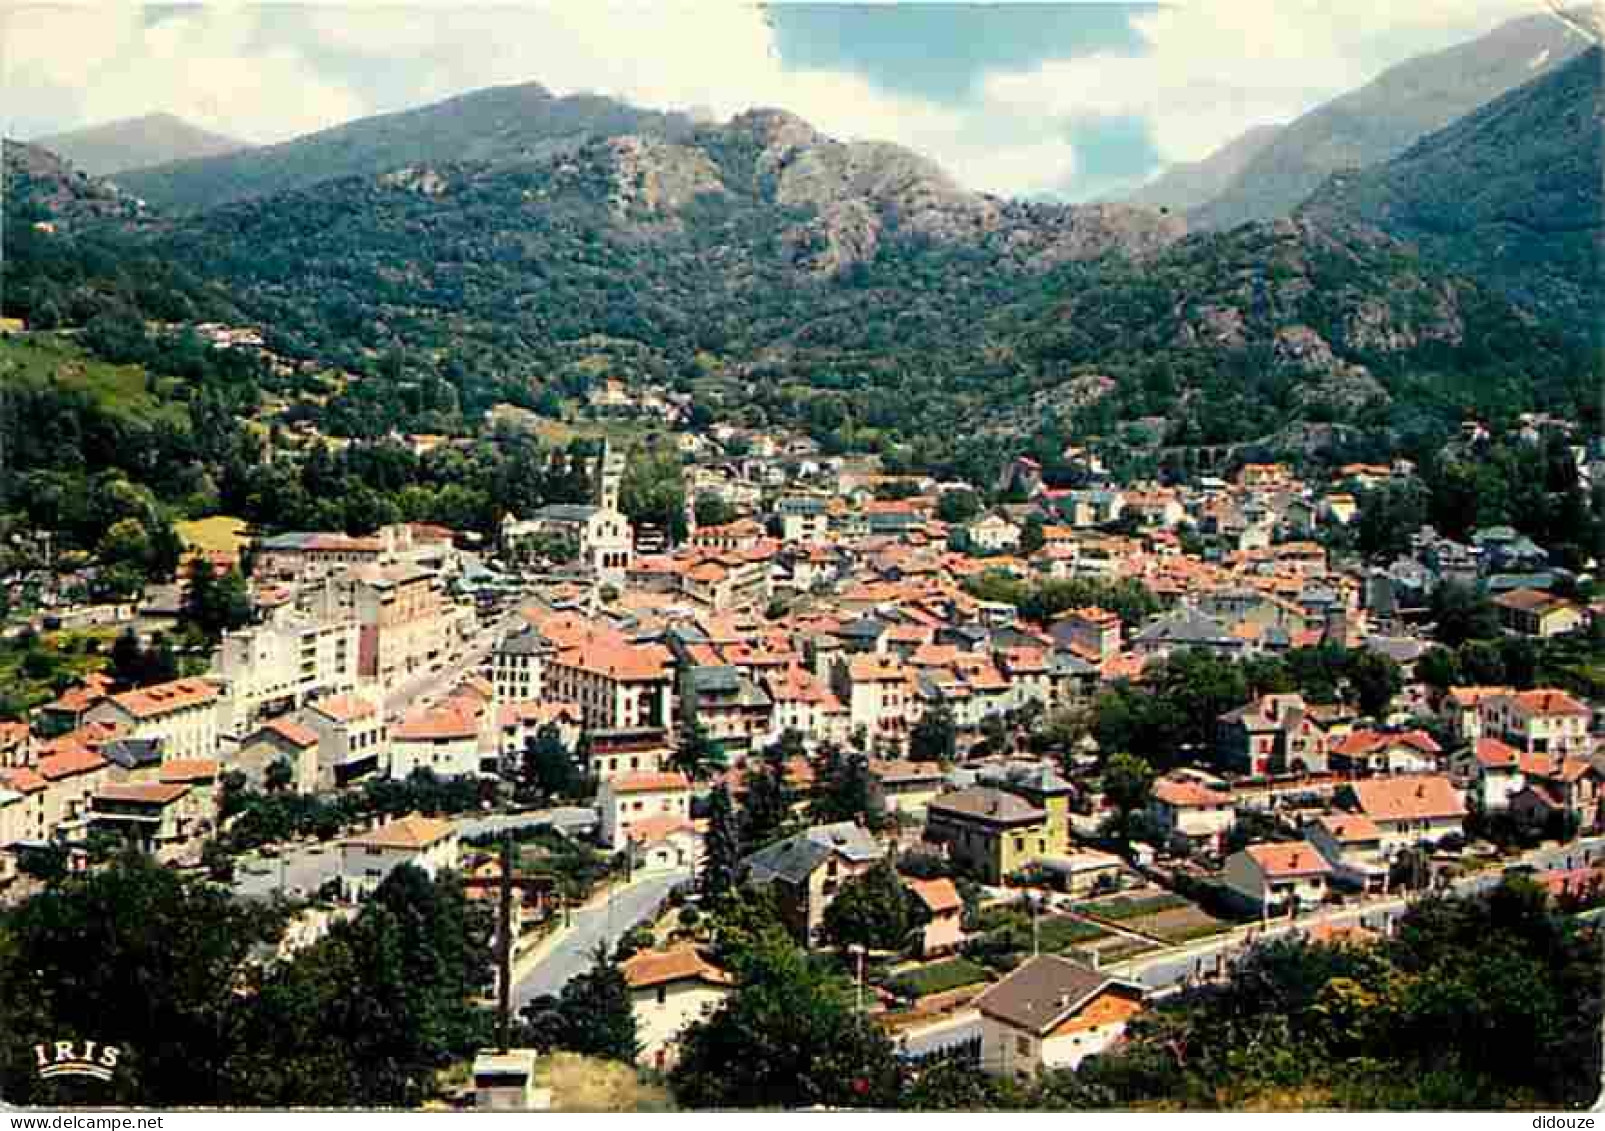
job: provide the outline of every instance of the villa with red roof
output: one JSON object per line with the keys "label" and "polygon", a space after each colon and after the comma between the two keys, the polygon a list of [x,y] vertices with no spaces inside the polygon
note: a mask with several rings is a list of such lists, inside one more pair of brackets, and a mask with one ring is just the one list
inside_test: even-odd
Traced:
{"label": "villa with red roof", "polygon": [[1333,873],[1332,865],[1313,845],[1301,841],[1269,844],[1254,844],[1230,856],[1225,862],[1223,880],[1226,887],[1246,908],[1260,914],[1275,915],[1294,909],[1308,910],[1320,905],[1326,898]]}

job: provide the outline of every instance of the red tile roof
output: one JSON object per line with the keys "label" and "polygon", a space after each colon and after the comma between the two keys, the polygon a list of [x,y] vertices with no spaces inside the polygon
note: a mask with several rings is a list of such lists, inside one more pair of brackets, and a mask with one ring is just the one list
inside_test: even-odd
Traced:
{"label": "red tile roof", "polygon": [[1375,821],[1417,820],[1462,817],[1466,811],[1463,800],[1448,779],[1440,776],[1408,776],[1393,778],[1378,778],[1354,783],[1352,787],[1361,811]]}
{"label": "red tile roof", "polygon": [[262,730],[271,731],[296,746],[304,748],[318,745],[319,738],[316,732],[292,720],[285,718],[274,719],[263,725]]}
{"label": "red tile roof", "polygon": [[163,782],[181,783],[186,782],[198,782],[216,778],[220,771],[220,763],[214,759],[180,759],[161,763],[159,778]]}
{"label": "red tile roof", "polygon": [[111,696],[110,700],[136,718],[149,718],[214,702],[219,694],[217,687],[208,681],[197,679],[181,679]]}
{"label": "red tile roof", "polygon": [[947,877],[926,880],[916,879],[907,880],[907,885],[933,914],[938,914],[958,910],[962,907],[962,900],[953,881]]}
{"label": "red tile roof", "polygon": [[731,976],[702,957],[694,947],[684,946],[667,951],[643,951],[634,955],[619,965],[627,984],[633,989],[646,989],[686,980],[694,980],[720,986],[732,985]]}
{"label": "red tile roof", "polygon": [[1267,877],[1318,875],[1326,875],[1332,871],[1330,864],[1311,846],[1301,843],[1252,844],[1244,850]]}
{"label": "red tile roof", "polygon": [[164,783],[142,782],[138,783],[110,783],[100,786],[94,795],[97,800],[168,805],[189,794],[190,786],[180,783]]}
{"label": "red tile roof", "polygon": [[611,779],[610,786],[615,794],[646,792],[673,792],[689,790],[691,784],[684,774],[678,772],[642,773],[625,773]]}
{"label": "red tile roof", "polygon": [[369,832],[346,838],[342,844],[359,847],[376,847],[402,849],[421,849],[426,848],[455,833],[451,824],[444,820],[414,814],[397,820]]}

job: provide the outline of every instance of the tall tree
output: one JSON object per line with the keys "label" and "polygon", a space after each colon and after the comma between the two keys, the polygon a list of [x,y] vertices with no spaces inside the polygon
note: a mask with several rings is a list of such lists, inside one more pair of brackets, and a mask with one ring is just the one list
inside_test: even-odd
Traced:
{"label": "tall tree", "polygon": [[815,964],[777,927],[764,930],[740,962],[737,989],[709,1018],[692,1022],[682,1034],[680,1058],[670,1079],[678,1101],[685,1107],[791,1109],[817,1106],[885,1108],[897,1105],[902,1079],[891,1045],[881,1028],[855,1012],[851,987],[840,977]]}
{"label": "tall tree", "polygon": [[742,851],[739,826],[728,788],[722,783],[713,789],[710,795],[707,818],[708,822],[704,861],[700,879],[700,887],[704,898],[714,902],[735,888]]}
{"label": "tall tree", "polygon": [[722,746],[710,737],[705,726],[700,721],[692,720],[682,729],[679,743],[671,758],[671,766],[696,782],[705,781],[725,765],[726,756]]}
{"label": "tall tree", "polygon": [[952,762],[956,756],[957,728],[951,711],[943,704],[925,711],[910,732],[910,757],[920,761]]}
{"label": "tall tree", "polygon": [[900,951],[906,946],[914,921],[911,895],[890,863],[882,861],[863,874],[845,881],[825,910],[822,926],[824,936],[836,946],[858,946],[876,950]]}
{"label": "tall tree", "polygon": [[1146,805],[1155,776],[1153,768],[1146,760],[1128,753],[1118,752],[1110,757],[1103,768],[1102,781],[1104,793],[1115,806],[1119,814],[1122,835],[1129,835],[1131,815]]}

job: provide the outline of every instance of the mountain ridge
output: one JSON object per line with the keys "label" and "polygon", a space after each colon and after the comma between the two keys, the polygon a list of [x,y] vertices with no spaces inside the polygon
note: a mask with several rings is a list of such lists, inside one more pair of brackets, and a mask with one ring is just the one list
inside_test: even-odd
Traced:
{"label": "mountain ridge", "polygon": [[1203,206],[1221,194],[1251,161],[1285,129],[1285,122],[1251,127],[1200,161],[1181,163],[1169,167],[1154,180],[1125,195],[1122,201],[1138,206],[1160,208],[1185,213]]}
{"label": "mountain ridge", "polygon": [[1339,96],[1291,122],[1244,166],[1232,183],[1210,202],[1187,213],[1193,228],[1228,228],[1240,223],[1288,215],[1337,171],[1380,163],[1398,155],[1421,137],[1443,128],[1540,74],[1554,71],[1586,48],[1581,36],[1553,15],[1534,15],[1511,20],[1478,39],[1397,64],[1363,86]]}
{"label": "mountain ridge", "polygon": [[168,211],[195,211],[354,175],[374,175],[410,166],[464,160],[524,160],[552,153],[595,137],[641,133],[673,139],[688,134],[694,125],[685,114],[638,109],[611,98],[587,94],[557,97],[539,82],[487,87],[421,106],[358,119],[280,143],[222,156],[178,161],[123,173],[117,179],[122,187]]}
{"label": "mountain ridge", "polygon": [[1600,279],[1601,239],[1605,237],[1605,142],[1605,81],[1605,52],[1597,45],[1556,70],[1516,89],[1418,142],[1386,164],[1334,175],[1299,210],[1312,217],[1369,223],[1420,248],[1423,255],[1446,269],[1475,275],[1527,307],[1554,312],[1587,335],[1599,336],[1598,313],[1605,294]]}
{"label": "mountain ridge", "polygon": [[198,127],[170,113],[161,112],[107,122],[30,139],[31,143],[63,157],[88,174],[103,177],[178,160],[210,158],[251,148],[249,143]]}

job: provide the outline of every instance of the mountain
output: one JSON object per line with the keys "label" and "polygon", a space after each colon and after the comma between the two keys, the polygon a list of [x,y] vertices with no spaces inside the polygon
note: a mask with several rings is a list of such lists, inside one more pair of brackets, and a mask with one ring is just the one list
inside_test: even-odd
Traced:
{"label": "mountain", "polygon": [[34,144],[61,156],[91,175],[108,176],[134,169],[181,160],[207,158],[247,149],[247,143],[199,128],[171,114],[156,113],[32,139]]}
{"label": "mountain", "polygon": [[1510,21],[1477,40],[1398,64],[1370,83],[1321,106],[1290,123],[1246,165],[1219,196],[1188,214],[1192,227],[1220,228],[1289,214],[1335,172],[1379,163],[1394,157],[1424,135],[1440,129],[1517,86],[1562,67],[1587,46],[1585,39],[1551,15],[1537,15]]}
{"label": "mountain", "polygon": [[537,83],[483,89],[420,108],[361,119],[282,143],[220,156],[180,161],[121,174],[117,181],[128,190],[164,209],[186,211],[303,188],[321,181],[356,175],[372,175],[415,165],[461,161],[495,162],[537,158],[597,137],[636,134],[672,140],[688,134],[694,125],[685,115],[642,110],[608,98],[585,94],[559,98]]}
{"label": "mountain", "polygon": [[1605,159],[1601,159],[1605,112],[1601,81],[1605,58],[1598,46],[1423,139],[1386,164],[1333,176],[1302,209],[1312,217],[1363,221],[1417,245],[1428,260],[1485,281],[1527,307],[1558,317],[1581,333],[1597,335],[1605,291],[1601,285],[1601,239],[1605,229]]}
{"label": "mountain", "polygon": [[1124,197],[1127,204],[1164,209],[1183,213],[1203,206],[1224,192],[1248,163],[1267,147],[1281,133],[1282,125],[1262,125],[1250,129],[1201,161],[1176,164],[1166,169],[1159,177]]}
{"label": "mountain", "polygon": [[206,278],[266,331],[273,349],[363,376],[318,410],[328,429],[363,436],[409,425],[414,404],[474,417],[498,401],[528,406],[582,393],[601,375],[665,383],[748,419],[798,423],[831,449],[876,448],[930,460],[992,457],[999,438],[1061,425],[1112,436],[1150,417],[1149,435],[1213,444],[1259,438],[1294,420],[1381,422],[1458,419],[1466,404],[1572,405],[1570,381],[1592,373],[1588,357],[1474,284],[1445,276],[1382,232],[1340,222],[1290,221],[1188,237],[1179,218],[1132,206],[1064,206],[1005,201],[963,190],[927,159],[893,145],[836,142],[789,113],[761,109],[674,138],[632,135],[597,138],[524,160],[419,164],[227,205],[158,226],[140,244],[148,253]]}
{"label": "mountain", "polygon": [[79,169],[60,155],[36,144],[4,139],[0,144],[0,160],[3,164],[5,200],[8,212],[26,213],[29,220],[61,225],[79,226],[109,220],[128,222],[142,220],[148,213],[143,204],[108,181]]}
{"label": "mountain", "polygon": [[0,163],[3,167],[4,229],[0,234],[0,298],[5,316],[25,318],[32,329],[87,324],[105,310],[133,311],[147,319],[170,321],[237,316],[237,312],[221,289],[153,253],[146,245],[159,220],[142,201],[38,146],[7,139],[0,143]]}

